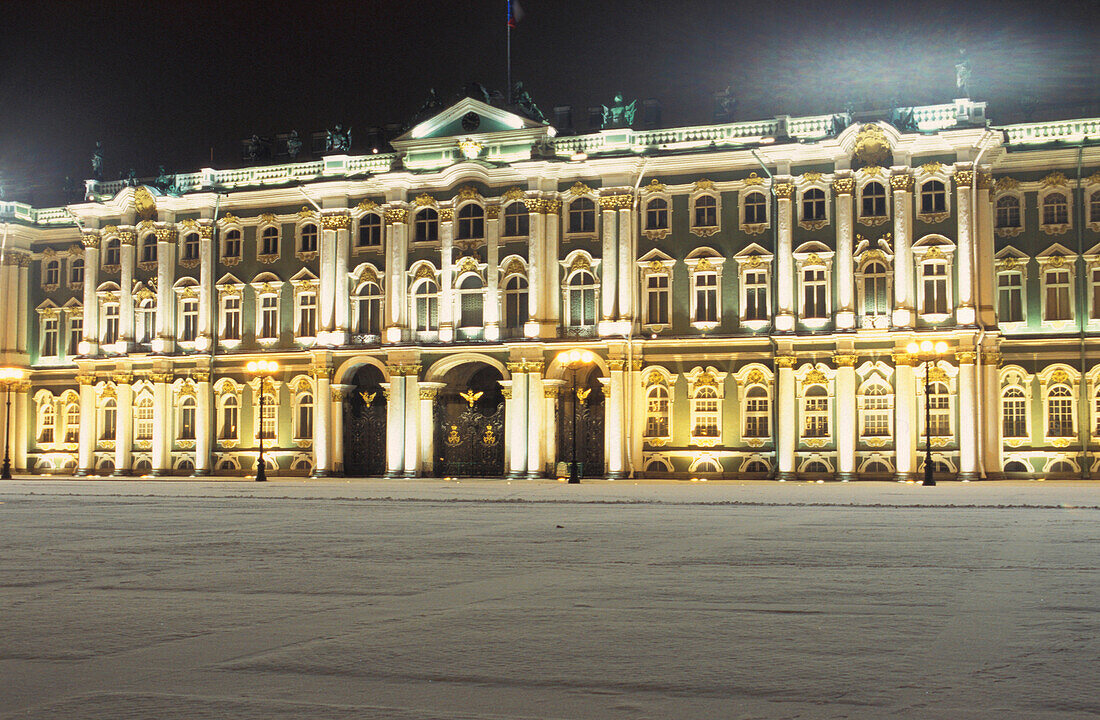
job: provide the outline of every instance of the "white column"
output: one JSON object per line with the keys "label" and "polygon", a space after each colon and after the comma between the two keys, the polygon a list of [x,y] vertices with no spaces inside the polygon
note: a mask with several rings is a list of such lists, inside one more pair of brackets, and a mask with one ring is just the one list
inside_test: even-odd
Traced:
{"label": "white column", "polygon": [[543,367],[542,362],[527,362],[525,366],[527,371],[528,396],[527,403],[527,448],[526,471],[528,478],[534,479],[542,476],[544,465],[544,447],[542,441],[544,431],[544,391],[542,375]]}
{"label": "white column", "polygon": [[433,476],[435,455],[434,444],[434,433],[435,429],[434,408],[438,392],[445,387],[445,383],[437,382],[419,382],[419,396],[420,466],[422,476]]}
{"label": "white column", "polygon": [[332,475],[333,465],[331,453],[331,394],[329,368],[323,367],[315,369],[314,377],[316,386],[314,396],[313,449],[314,458],[313,477],[327,477]]}
{"label": "white column", "polygon": [[487,261],[486,280],[486,288],[483,305],[483,317],[485,328],[485,339],[493,341],[500,339],[500,319],[501,299],[498,287],[500,275],[499,266],[499,218],[500,206],[489,206],[486,210]]}
{"label": "white column", "polygon": [[984,384],[983,391],[984,436],[982,446],[984,469],[988,478],[998,478],[1003,472],[1003,462],[1002,455],[1003,443],[999,409],[1000,405],[999,353],[986,353],[982,354],[981,380]]}
{"label": "white column", "polygon": [[796,478],[795,465],[795,454],[798,414],[796,409],[795,382],[793,367],[796,360],[793,356],[776,356],[778,368],[778,388],[777,392],[778,422],[777,472],[776,480],[792,480]]}
{"label": "white column", "polygon": [[[529,314],[528,323],[523,330],[528,337],[538,337],[541,333],[540,320],[545,317],[547,305],[543,298],[545,282],[543,278],[547,261],[546,238],[546,214],[541,212],[529,212],[529,235],[528,258],[528,308]],[[541,204],[532,203],[534,207],[541,207]]]}
{"label": "white column", "polygon": [[[18,307],[18,286],[17,257],[9,254],[3,257],[3,264],[0,268],[0,294],[4,302],[4,307],[13,308]],[[16,323],[6,323],[0,329],[0,351],[14,351],[16,347]]]}
{"label": "white column", "polygon": [[542,275],[544,310],[540,318],[542,322],[552,325],[555,333],[560,320],[562,298],[561,291],[561,266],[559,262],[561,221],[560,214],[561,203],[557,200],[547,202],[547,211],[544,215],[546,246],[544,271]]}
{"label": "white column", "polygon": [[608,452],[608,477],[612,479],[624,477],[625,473],[625,415],[624,368],[625,360],[612,360],[608,362],[610,373],[610,378],[608,387],[610,394],[607,401],[605,422],[607,426]]}
{"label": "white column", "polygon": [[420,369],[420,365],[409,365],[405,380],[405,390],[406,394],[405,409],[405,417],[404,476],[410,478],[418,476],[420,469],[420,454],[419,450],[420,436],[420,421],[421,415],[418,374]]}
{"label": "white column", "polygon": [[852,329],[856,327],[853,264],[853,193],[854,181],[849,177],[835,179],[833,186],[836,210],[837,284],[837,307],[836,322],[838,329]]}
{"label": "white column", "polygon": [[506,412],[506,419],[509,430],[510,448],[509,477],[513,479],[524,477],[527,471],[528,411],[528,386],[525,362],[508,363],[508,369],[511,374],[511,391],[512,398],[511,407]]}
{"label": "white column", "polygon": [[29,267],[31,260],[30,255],[21,255],[18,270],[18,302],[14,309],[17,314],[15,319],[16,331],[16,348],[21,353],[26,353],[28,349],[28,325],[30,321],[28,308],[30,296],[29,277]]}
{"label": "white column", "polygon": [[332,384],[330,388],[331,392],[331,404],[330,409],[332,430],[330,443],[332,463],[335,473],[344,474],[344,401],[356,386],[339,384]]}
{"label": "white column", "polygon": [[403,370],[395,366],[391,366],[390,373],[390,382],[381,384],[386,391],[387,403],[387,477],[393,478],[403,476],[404,468],[405,418],[405,376],[400,374]]}
{"label": "white column", "polygon": [[195,371],[192,376],[196,383],[196,445],[194,462],[196,475],[209,475],[212,468],[212,450],[216,429],[212,398],[212,390],[209,370]]}
{"label": "white column", "polygon": [[915,298],[913,294],[913,259],[911,246],[912,240],[912,176],[904,173],[890,177],[893,199],[894,227],[894,302],[893,325],[897,327],[912,327],[915,322]]}
{"label": "white column", "polygon": [[856,411],[856,380],[854,366],[857,359],[855,355],[836,355],[833,360],[837,366],[836,388],[837,464],[838,469],[837,476],[838,480],[847,481],[854,479],[856,470],[855,459],[857,434]]}
{"label": "white column", "polygon": [[[618,222],[617,213],[614,209],[614,197],[599,198],[599,205],[602,210],[602,238],[600,280],[601,313],[600,317],[601,323],[614,320],[617,314],[616,310],[618,297]],[[605,330],[601,328],[600,335],[605,334]]]}
{"label": "white column", "polygon": [[80,384],[80,427],[79,434],[78,475],[86,475],[94,470],[94,453],[97,438],[96,397],[93,385],[95,376],[89,375],[81,375],[76,378]]}
{"label": "white column", "polygon": [[[30,382],[26,380],[18,385],[13,397],[13,421],[15,436],[12,440],[11,451],[12,470],[26,472],[28,468],[28,445],[33,441],[36,424],[35,420],[31,416],[32,401],[29,396]],[[60,414],[54,416],[59,419]]]}
{"label": "white column", "polygon": [[642,384],[642,360],[634,358],[628,382],[629,391],[627,401],[632,408],[632,412],[628,419],[630,430],[630,446],[629,451],[634,473],[642,472],[644,467],[643,456],[644,429],[646,416],[646,400]]}
{"label": "white column", "polygon": [[167,233],[157,234],[158,255],[156,331],[157,339],[153,347],[155,352],[170,353],[175,350],[175,294],[173,290],[175,257],[173,245],[168,242],[170,238]]}
{"label": "white column", "polygon": [[118,476],[130,475],[132,466],[133,414],[133,399],[132,376],[116,375],[117,410],[116,421],[115,450],[115,469],[114,474]]}
{"label": "white column", "polygon": [[[85,277],[83,288],[83,323],[82,328],[83,340],[88,346],[88,354],[96,354],[98,350],[98,299],[96,293],[98,282],[100,247],[100,237],[93,235],[83,235],[82,240],[84,245]],[[80,468],[86,468],[85,464],[81,464]]]}
{"label": "white column", "polygon": [[777,290],[777,313],[775,319],[775,330],[786,332],[793,331],[795,326],[794,315],[794,277],[792,239],[792,214],[791,199],[795,186],[789,182],[780,182],[773,188],[778,201],[778,217],[776,218],[778,233],[776,256]]}
{"label": "white column", "polygon": [[976,277],[978,284],[977,302],[979,314],[984,325],[991,326],[995,324],[994,299],[996,291],[994,285],[994,257],[995,249],[992,206],[990,195],[991,177],[988,172],[981,172],[978,181],[978,190],[975,241],[977,258],[977,270]]}
{"label": "white column", "polygon": [[344,214],[339,215],[320,215],[321,233],[319,248],[319,302],[318,333],[321,338],[327,340],[329,332],[335,329],[336,269],[335,265],[336,241],[336,230],[341,221],[346,229],[348,216]]}
{"label": "white column", "polygon": [[604,396],[604,408],[605,414],[603,448],[604,449],[602,466],[599,472],[606,476],[609,472],[610,464],[610,457],[612,450],[610,414],[612,414],[610,401],[611,393],[611,379],[602,377],[597,380],[600,384],[600,390]]}
{"label": "white column", "polygon": [[153,475],[163,475],[171,470],[170,438],[169,434],[170,392],[168,383],[173,379],[171,373],[152,373],[151,378],[153,382],[153,429],[152,452]]}
{"label": "white column", "polygon": [[[975,480],[979,478],[978,468],[977,417],[975,402],[976,380],[976,354],[972,351],[961,351],[955,354],[959,365],[958,387],[960,467],[959,465],[959,480]],[[990,403],[995,409],[998,405]]]}
{"label": "white column", "polygon": [[213,339],[217,336],[217,320],[216,296],[214,288],[215,274],[213,251],[212,226],[203,226],[200,236],[199,312],[197,329],[199,338],[204,338],[206,342],[213,343]]}
{"label": "white column", "polygon": [[[973,235],[975,230],[972,214],[972,192],[971,187],[972,173],[968,171],[957,171],[954,175],[956,194],[957,238],[958,242],[956,258],[958,295],[956,301],[956,321],[963,325],[972,325],[975,321],[975,303],[973,270],[974,264],[974,250]],[[996,276],[991,273],[988,277],[990,281]]]}
{"label": "white column", "polygon": [[551,477],[555,477],[557,471],[556,467],[557,457],[558,401],[564,381],[543,379],[543,386],[543,455]]}
{"label": "white column", "polygon": [[637,239],[632,222],[634,216],[632,208],[633,195],[622,195],[619,202],[618,217],[618,310],[619,319],[632,321],[637,315],[633,300],[637,274],[634,263],[636,256],[635,246]]}
{"label": "white column", "polygon": [[345,216],[346,220],[342,227],[338,227],[336,231],[335,264],[335,300],[334,319],[335,325],[334,334],[330,338],[330,343],[334,345],[342,345],[348,342],[350,331],[350,283],[349,274],[350,232],[349,225],[350,219]]}
{"label": "white column", "polygon": [[914,479],[917,471],[916,458],[916,435],[917,431],[915,381],[912,363],[917,361],[909,355],[898,354],[894,355],[895,367],[895,439],[896,457],[895,461],[897,478],[903,480]]}
{"label": "white column", "polygon": [[[123,345],[128,353],[135,337],[134,316],[134,300],[132,295],[134,282],[135,247],[136,237],[133,232],[124,232],[120,234],[121,246],[121,272],[119,306],[119,316],[120,324],[118,341]],[[117,461],[116,471],[122,467]],[[119,449],[116,444],[116,456]]]}
{"label": "white column", "polygon": [[445,210],[440,212],[441,268],[441,277],[439,307],[439,339],[443,342],[450,342],[454,337],[453,306],[454,299],[453,286],[454,277],[453,266],[453,243],[454,225],[452,220],[453,211]]}
{"label": "white column", "polygon": [[408,211],[403,208],[390,208],[385,211],[387,244],[386,253],[387,257],[386,278],[386,300],[385,323],[387,328],[394,329],[385,333],[384,341],[389,342],[397,342],[401,340],[401,330],[407,326],[405,317],[406,297],[405,271],[407,267],[407,244],[408,226],[406,220]]}
{"label": "white column", "polygon": [[511,468],[511,458],[512,454],[511,441],[511,419],[515,414],[515,405],[513,399],[513,384],[512,380],[498,380],[504,399],[505,412],[504,429],[503,464],[506,469]]}

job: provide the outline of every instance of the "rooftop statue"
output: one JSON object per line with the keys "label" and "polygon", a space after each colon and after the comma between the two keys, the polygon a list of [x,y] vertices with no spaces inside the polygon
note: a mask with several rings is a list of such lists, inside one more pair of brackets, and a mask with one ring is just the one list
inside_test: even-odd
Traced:
{"label": "rooftop statue", "polygon": [[529,118],[538,122],[546,122],[546,117],[534,102],[528,91],[525,88],[522,81],[518,81],[513,85],[512,96],[512,102],[517,107]]}
{"label": "rooftop statue", "polygon": [[413,117],[419,118],[428,116],[443,108],[443,104],[434,87],[428,89],[428,95]]}
{"label": "rooftop statue", "polygon": [[960,58],[955,64],[956,78],[956,85],[958,96],[962,98],[970,98],[970,93],[969,82],[970,82],[972,70],[970,61],[964,48],[959,50]]}
{"label": "rooftop statue", "polygon": [[262,142],[259,136],[254,133],[248,141],[246,152],[248,160],[257,160],[261,156],[262,150]]}
{"label": "rooftop statue", "polygon": [[326,152],[341,152],[345,153],[350,152],[351,146],[351,127],[345,130],[341,124],[337,124],[335,128],[327,131],[326,142]]}
{"label": "rooftop statue", "polygon": [[732,86],[726,86],[723,90],[714,94],[714,120],[717,122],[732,122],[737,103],[737,99],[734,95]]}
{"label": "rooftop statue", "polygon": [[302,148],[302,143],[296,130],[292,130],[287,139],[287,151],[292,161],[295,160],[300,153]]}
{"label": "rooftop statue", "polygon": [[918,130],[915,118],[915,112],[913,107],[893,107],[891,110],[890,123],[900,131],[907,132]]}
{"label": "rooftop statue", "polygon": [[852,122],[851,111],[846,111],[841,113],[832,115],[830,121],[830,134],[836,136],[845,130]]}
{"label": "rooftop statue", "polygon": [[159,189],[163,191],[168,189],[174,183],[174,176],[167,174],[164,164],[158,167],[158,174],[153,184]]}
{"label": "rooftop statue", "polygon": [[632,101],[628,104],[624,103],[623,94],[619,93],[614,96],[612,107],[602,106],[602,128],[607,128],[630,127],[633,122],[636,109],[636,100]]}
{"label": "rooftop statue", "polygon": [[98,181],[103,181],[103,150],[101,142],[97,140],[96,146],[92,154],[91,159],[93,178]]}

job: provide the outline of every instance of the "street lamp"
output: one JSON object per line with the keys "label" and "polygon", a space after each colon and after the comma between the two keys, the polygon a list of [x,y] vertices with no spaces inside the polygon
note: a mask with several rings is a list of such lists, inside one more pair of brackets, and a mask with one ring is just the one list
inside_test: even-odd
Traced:
{"label": "street lamp", "polygon": [[23,369],[8,367],[0,368],[0,385],[6,390],[5,433],[5,446],[4,457],[0,479],[5,480],[11,480],[10,441],[11,392],[15,385],[22,381],[25,376]]}
{"label": "street lamp", "polygon": [[278,364],[274,361],[259,360],[247,362],[246,371],[259,379],[259,393],[260,397],[259,410],[259,453],[255,481],[260,482],[267,481],[263,455],[264,451],[264,425],[264,402],[266,381],[278,371]]}
{"label": "street lamp", "polygon": [[591,351],[575,349],[561,353],[559,358],[563,365],[572,371],[573,410],[572,415],[572,442],[569,483],[577,485],[580,481],[576,458],[577,444],[577,426],[578,402],[588,395],[590,390],[577,391],[577,375],[581,368],[592,363],[594,359],[594,355]]}
{"label": "street lamp", "polygon": [[923,340],[919,344],[915,341],[909,343],[906,349],[909,354],[918,358],[925,363],[926,454],[923,486],[936,486],[933,476],[933,466],[931,448],[930,377],[930,363],[947,354],[948,348],[947,342],[939,341],[934,343],[930,340]]}

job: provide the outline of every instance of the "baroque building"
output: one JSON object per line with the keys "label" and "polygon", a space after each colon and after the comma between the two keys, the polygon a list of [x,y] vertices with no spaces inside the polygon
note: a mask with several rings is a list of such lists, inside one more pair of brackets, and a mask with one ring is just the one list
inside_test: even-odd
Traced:
{"label": "baroque building", "polygon": [[[983,104],[965,100],[914,109],[901,130],[883,119],[825,115],[642,131],[625,127],[566,137],[547,124],[467,98],[395,138],[392,154],[329,155],[318,161],[178,175],[171,196],[151,187],[88,180],[88,200],[59,209],[0,202],[2,242],[0,364],[27,368],[28,380],[14,386],[7,435],[17,471],[87,474],[251,474],[262,434],[269,472],[407,476],[556,476],[574,455],[588,477],[912,478],[922,472],[927,434],[937,473],[962,479],[1091,475],[1100,449],[1100,161],[1100,118],[991,127]],[[929,362],[908,353],[909,343],[943,340],[951,350]],[[245,364],[262,356],[280,364],[270,381],[249,376]],[[588,350],[591,363],[569,363],[569,350]]]}

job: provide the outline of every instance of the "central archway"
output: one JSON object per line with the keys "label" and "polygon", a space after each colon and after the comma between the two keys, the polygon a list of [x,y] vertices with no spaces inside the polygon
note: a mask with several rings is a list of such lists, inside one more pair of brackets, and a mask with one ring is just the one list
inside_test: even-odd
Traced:
{"label": "central archway", "polygon": [[358,369],[347,383],[353,387],[343,405],[343,457],[344,473],[349,476],[382,476],[386,471],[387,402],[381,384],[385,380],[381,370],[373,365],[364,365]]}
{"label": "central archway", "polygon": [[499,477],[504,475],[504,398],[500,382],[504,379],[500,370],[486,363],[470,362],[449,369],[442,378],[445,385],[438,394],[435,407],[434,470],[438,477]]}

